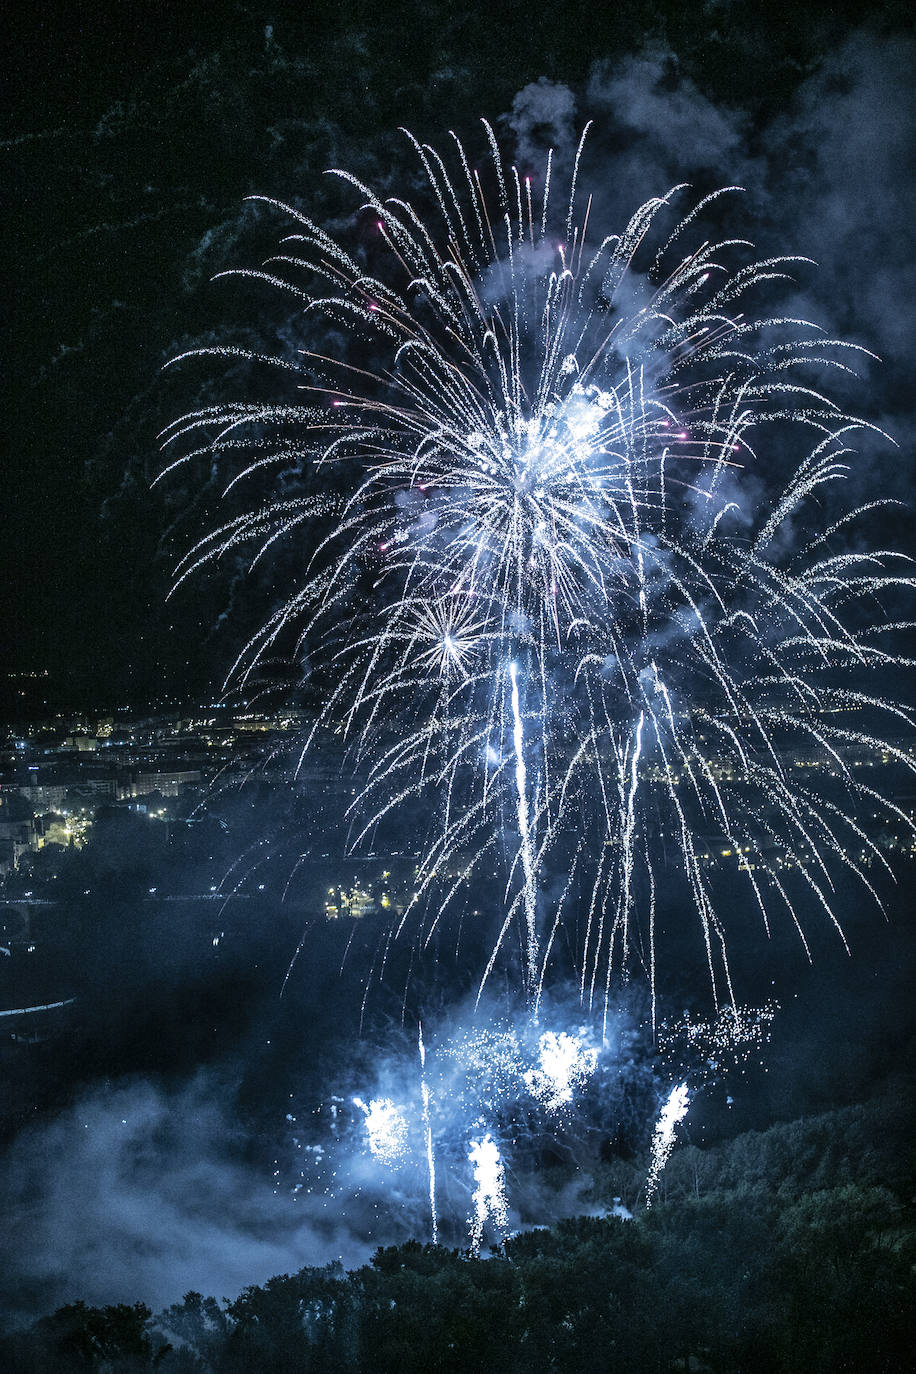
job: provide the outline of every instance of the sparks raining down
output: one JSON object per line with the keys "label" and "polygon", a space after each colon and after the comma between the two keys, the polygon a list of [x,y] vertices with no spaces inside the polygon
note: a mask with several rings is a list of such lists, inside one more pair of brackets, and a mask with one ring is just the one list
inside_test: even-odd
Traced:
{"label": "sparks raining down", "polygon": [[472,1142],[468,1157],[472,1165],[477,1186],[473,1195],[474,1211],[470,1219],[469,1226],[472,1253],[479,1254],[488,1220],[501,1239],[505,1239],[508,1229],[508,1203],[506,1194],[504,1167],[498,1146],[489,1133]]}
{"label": "sparks raining down", "polygon": [[[348,172],[333,173],[358,193],[373,229],[352,252],[288,205],[298,230],[264,269],[241,271],[295,297],[308,328],[322,316],[335,328],[333,351],[263,359],[300,381],[293,399],[207,406],[173,423],[164,434],[170,470],[189,461],[226,469],[226,495],[278,472],[283,492],[227,520],[189,551],[175,581],[248,545],[257,564],[284,542],[300,552],[301,580],[240,654],[232,673],[241,684],[290,638],[324,704],[302,758],[325,727],[343,736],[366,781],[350,810],[357,845],[400,808],[420,804],[438,816],[395,934],[426,947],[474,878],[504,866],[505,903],[480,983],[517,948],[528,999],[534,1010],[555,950],[574,960],[583,1004],[608,1013],[613,977],[644,968],[656,996],[656,893],[679,873],[703,943],[715,1004],[734,1003],[717,869],[737,873],[766,933],[780,912],[808,952],[803,910],[820,907],[842,938],[833,895],[847,878],[879,900],[869,869],[889,867],[872,827],[914,825],[856,761],[877,751],[897,768],[916,770],[898,737],[914,723],[902,704],[863,681],[903,663],[892,640],[909,622],[881,606],[915,587],[904,561],[890,550],[869,550],[852,525],[879,504],[838,505],[865,424],[838,408],[810,379],[863,355],[804,321],[758,311],[760,288],[802,260],[751,258],[746,242],[702,240],[697,227],[717,192],[676,217],[680,187],[641,206],[619,234],[595,235],[590,198],[575,184],[556,207],[549,174],[525,178],[504,163],[488,125],[489,168],[478,173],[453,135],[453,165],[411,138],[435,208],[427,220],[405,199],[382,200]],[[794,474],[774,488],[795,441]]]}
{"label": "sparks raining down", "polygon": [[674,1147],[676,1125],[686,1117],[689,1105],[689,1095],[686,1083],[681,1083],[672,1089],[664,1105],[654,1131],[651,1147],[651,1161],[646,1186],[646,1208],[651,1207],[657,1190],[660,1176]]}

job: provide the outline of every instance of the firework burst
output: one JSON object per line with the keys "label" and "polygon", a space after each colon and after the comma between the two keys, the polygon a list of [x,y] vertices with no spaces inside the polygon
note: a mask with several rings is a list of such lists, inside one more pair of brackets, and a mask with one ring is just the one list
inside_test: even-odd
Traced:
{"label": "firework burst", "polygon": [[[299,401],[205,406],[167,428],[168,471],[198,456],[227,467],[227,491],[270,471],[308,470],[313,494],[269,499],[209,532],[179,565],[177,580],[245,546],[256,564],[283,542],[301,551],[301,580],[241,653],[232,672],[242,682],[292,631],[325,701],[302,757],[325,725],[343,735],[367,781],[353,805],[357,842],[404,803],[433,798],[436,819],[398,932],[427,945],[463,886],[503,864],[505,914],[480,978],[483,986],[503,949],[517,937],[527,997],[536,1009],[559,930],[568,929],[583,1001],[607,1009],[614,974],[640,961],[656,987],[655,895],[673,853],[699,926],[715,997],[734,1004],[722,918],[708,861],[711,833],[742,879],[766,929],[781,908],[807,947],[799,891],[837,926],[834,875],[843,871],[876,897],[868,868],[888,865],[861,813],[912,823],[851,765],[851,752],[874,749],[913,770],[913,757],[885,737],[913,724],[903,706],[859,681],[899,663],[880,602],[915,584],[893,551],[833,552],[835,538],[869,505],[824,522],[821,498],[847,476],[855,433],[869,427],[828,400],[809,378],[829,367],[847,370],[857,350],[804,321],[756,312],[760,285],[788,274],[795,258],[753,259],[745,242],[697,239],[699,218],[725,187],[676,218],[677,189],[640,207],[618,235],[595,236],[589,198],[577,187],[580,145],[568,195],[557,205],[550,164],[533,180],[506,166],[487,125],[488,167],[481,177],[453,134],[452,164],[411,138],[435,209],[426,219],[405,199],[383,200],[347,172],[335,172],[356,191],[374,227],[372,243],[351,251],[288,205],[296,230],[265,268],[241,272],[296,296],[306,317],[325,316],[352,347],[266,360],[299,377]],[[782,454],[793,435],[804,455],[774,498],[759,495],[772,474],[768,444]],[[803,778],[791,764],[792,750],[816,754],[823,765]]]}

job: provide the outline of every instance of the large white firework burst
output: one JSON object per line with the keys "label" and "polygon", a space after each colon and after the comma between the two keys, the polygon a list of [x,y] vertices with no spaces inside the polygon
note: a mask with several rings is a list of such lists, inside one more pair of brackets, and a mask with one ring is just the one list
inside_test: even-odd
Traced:
{"label": "large white firework burst", "polygon": [[[169,470],[197,456],[227,466],[227,491],[267,469],[309,468],[313,494],[271,498],[207,534],[180,564],[177,581],[245,545],[261,561],[282,541],[301,551],[302,578],[240,655],[233,672],[243,680],[293,627],[326,692],[318,724],[343,732],[368,780],[353,807],[361,835],[411,798],[434,796],[437,817],[400,930],[427,943],[461,887],[498,864],[506,849],[504,917],[481,981],[516,928],[527,994],[536,1006],[558,929],[570,925],[583,999],[607,1005],[613,974],[640,958],[655,986],[655,906],[661,871],[675,853],[706,949],[714,994],[732,1002],[725,934],[700,836],[719,834],[766,926],[780,906],[805,939],[798,891],[835,922],[835,872],[844,871],[875,895],[868,867],[887,864],[860,812],[908,821],[850,762],[851,749],[878,749],[910,769],[914,760],[884,737],[913,725],[903,706],[859,681],[898,663],[880,599],[914,583],[893,551],[832,552],[831,540],[868,505],[824,522],[818,498],[846,476],[855,432],[867,427],[826,398],[809,379],[828,366],[846,370],[855,350],[805,321],[756,313],[760,284],[788,274],[793,258],[754,260],[746,242],[698,239],[698,218],[724,188],[677,218],[671,208],[684,187],[641,205],[620,233],[598,238],[577,177],[582,144],[557,218],[550,160],[534,180],[505,165],[488,125],[489,155],[483,179],[453,134],[452,164],[411,138],[434,210],[425,219],[407,199],[382,199],[345,171],[374,227],[372,241],[349,250],[289,205],[278,207],[297,223],[281,254],[251,275],[298,296],[305,317],[328,316],[352,343],[268,360],[299,375],[301,399],[208,406],[168,426]],[[784,452],[791,431],[804,456],[774,500],[768,444]],[[789,749],[813,751],[828,765],[803,778],[786,761]]]}

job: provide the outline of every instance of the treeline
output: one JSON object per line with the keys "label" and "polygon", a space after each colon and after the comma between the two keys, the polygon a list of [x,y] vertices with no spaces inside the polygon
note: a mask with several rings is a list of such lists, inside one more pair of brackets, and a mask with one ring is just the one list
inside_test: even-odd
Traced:
{"label": "treeline", "polygon": [[[347,1274],[339,1264],[278,1277],[222,1302],[193,1293],[155,1317],[144,1304],[91,1308],[77,1302],[0,1341],[0,1367],[9,1374],[116,1374],[157,1369],[164,1374],[318,1374],[532,1373],[536,1371],[630,1374],[680,1370],[714,1374],[822,1374],[908,1371],[912,1366],[916,1224],[912,1204],[912,1162],[899,1149],[905,1113],[892,1099],[746,1135],[708,1151],[682,1147],[671,1161],[667,1195],[629,1221],[614,1217],[579,1217],[515,1236],[487,1259],[416,1242],[379,1250],[370,1264]],[[622,1181],[612,1166],[595,1182],[598,1194]]]}

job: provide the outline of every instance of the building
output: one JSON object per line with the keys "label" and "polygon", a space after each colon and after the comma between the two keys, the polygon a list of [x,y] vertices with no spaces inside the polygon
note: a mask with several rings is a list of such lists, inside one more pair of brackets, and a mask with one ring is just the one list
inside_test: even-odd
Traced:
{"label": "building", "polygon": [[117,780],[114,771],[97,767],[89,768],[58,766],[50,767],[30,765],[22,778],[0,780],[0,801],[16,793],[27,800],[33,811],[40,813],[65,811],[68,798],[78,797],[88,805],[96,805],[105,800],[114,800],[117,796]]}
{"label": "building", "polygon": [[122,799],[142,797],[157,792],[163,796],[177,797],[188,788],[200,786],[202,779],[202,775],[199,769],[163,771],[138,771],[129,785],[121,790]]}
{"label": "building", "polygon": [[0,874],[5,875],[17,869],[24,854],[37,851],[40,844],[40,829],[31,805],[25,798],[15,791],[0,796]]}

